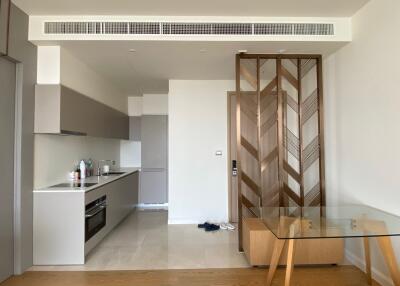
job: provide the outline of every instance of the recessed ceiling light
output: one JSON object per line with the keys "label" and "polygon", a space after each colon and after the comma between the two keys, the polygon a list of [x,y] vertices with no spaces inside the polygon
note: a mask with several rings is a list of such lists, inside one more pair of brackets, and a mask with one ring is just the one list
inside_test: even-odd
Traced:
{"label": "recessed ceiling light", "polygon": [[136,49],[129,49],[129,52],[136,52]]}

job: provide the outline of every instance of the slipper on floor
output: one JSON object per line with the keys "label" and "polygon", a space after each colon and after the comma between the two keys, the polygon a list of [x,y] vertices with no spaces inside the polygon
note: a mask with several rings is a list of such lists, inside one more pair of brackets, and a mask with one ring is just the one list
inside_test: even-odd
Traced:
{"label": "slipper on floor", "polygon": [[227,230],[231,231],[235,230],[235,226],[231,225],[233,224],[227,223],[222,223],[221,225],[220,223],[220,228],[223,230]]}
{"label": "slipper on floor", "polygon": [[198,224],[198,228],[205,228],[210,225],[208,222],[203,223],[205,224]]}
{"label": "slipper on floor", "polygon": [[227,230],[228,229],[227,224],[223,223],[219,225],[220,227],[220,229],[225,230]]}
{"label": "slipper on floor", "polygon": [[220,226],[213,224],[207,224],[209,225],[205,227],[205,231],[208,232],[212,231],[216,231],[220,229]]}
{"label": "slipper on floor", "polygon": [[226,226],[228,230],[235,230],[235,226],[229,223],[226,223],[225,226]]}

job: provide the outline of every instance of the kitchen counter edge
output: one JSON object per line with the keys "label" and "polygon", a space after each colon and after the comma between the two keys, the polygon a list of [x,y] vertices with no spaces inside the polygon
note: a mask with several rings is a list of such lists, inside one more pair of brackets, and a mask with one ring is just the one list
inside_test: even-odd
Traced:
{"label": "kitchen counter edge", "polygon": [[[103,181],[98,183],[95,185],[90,187],[77,189],[71,188],[72,189],[64,188],[53,188],[47,187],[33,190],[34,193],[63,193],[67,192],[74,193],[86,193],[105,185],[122,178],[135,173],[141,171],[141,168],[122,168],[116,171],[126,172],[124,174],[112,176],[104,176],[100,177]],[[86,179],[92,179],[97,176],[93,176],[88,178]],[[80,180],[77,182],[82,182],[87,180]]]}

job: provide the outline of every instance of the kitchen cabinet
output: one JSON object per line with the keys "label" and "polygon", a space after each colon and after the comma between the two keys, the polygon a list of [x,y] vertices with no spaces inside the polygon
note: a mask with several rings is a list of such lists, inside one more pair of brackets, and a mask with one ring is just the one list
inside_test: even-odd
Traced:
{"label": "kitchen cabinet", "polygon": [[141,156],[142,160],[142,168],[147,169],[167,169],[167,139],[168,117],[165,115],[142,115],[141,126],[142,152]]}
{"label": "kitchen cabinet", "polygon": [[134,141],[141,141],[141,116],[131,116],[129,119],[129,140]]}
{"label": "kitchen cabinet", "polygon": [[9,0],[0,0],[0,56],[3,55],[7,55],[8,53],[9,30],[10,14],[10,9],[11,1]]}
{"label": "kitchen cabinet", "polygon": [[142,167],[140,187],[140,203],[147,204],[163,204],[168,202],[168,188],[167,184],[168,170],[168,117],[165,115],[143,115],[141,121],[141,149]]}
{"label": "kitchen cabinet", "polygon": [[85,243],[85,255],[89,253],[102,239],[126,217],[138,203],[139,172],[126,176],[111,183],[98,188],[93,191],[86,193],[85,200],[85,205],[95,200],[104,195],[107,195],[107,212],[106,216],[107,224],[103,229],[92,238]]}
{"label": "kitchen cabinet", "polygon": [[[133,170],[123,175],[106,179],[108,181],[99,186],[89,190],[56,190],[48,189],[34,190],[33,229],[33,261],[34,265],[67,265],[84,264],[86,255],[127,216],[128,216],[138,203],[139,179],[139,170]],[[85,241],[85,206],[94,201],[106,196],[106,225],[87,241]]]}
{"label": "kitchen cabinet", "polygon": [[36,85],[35,92],[35,133],[44,134],[77,135],[85,135],[99,137],[125,139],[129,139],[129,117],[125,114],[62,85]]}
{"label": "kitchen cabinet", "polygon": [[142,169],[141,176],[141,187],[140,200],[142,203],[161,204],[167,203],[167,169]]}

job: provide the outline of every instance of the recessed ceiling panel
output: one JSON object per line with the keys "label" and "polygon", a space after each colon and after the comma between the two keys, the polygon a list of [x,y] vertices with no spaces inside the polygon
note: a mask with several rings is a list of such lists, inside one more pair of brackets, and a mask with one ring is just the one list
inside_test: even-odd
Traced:
{"label": "recessed ceiling panel", "polygon": [[66,41],[51,44],[60,44],[69,52],[96,71],[112,81],[119,87],[128,94],[155,93],[168,93],[168,79],[193,80],[235,80],[235,56],[239,50],[245,50],[249,53],[278,53],[282,50],[286,53],[308,53],[329,55],[347,43],[335,42],[195,42],[159,41]]}

